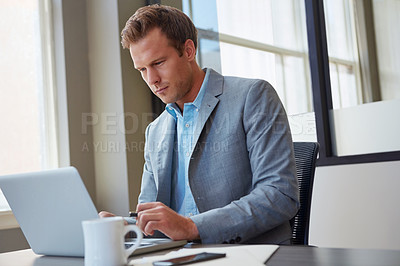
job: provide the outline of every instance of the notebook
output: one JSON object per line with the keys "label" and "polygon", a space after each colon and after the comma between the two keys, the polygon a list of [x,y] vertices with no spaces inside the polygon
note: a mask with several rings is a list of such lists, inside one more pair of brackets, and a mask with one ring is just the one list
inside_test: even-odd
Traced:
{"label": "notebook", "polygon": [[[98,213],[85,187],[77,170],[73,167],[66,167],[57,169],[35,172],[0,176],[0,187],[8,202],[32,250],[37,254],[60,256],[71,256],[84,257],[84,245],[83,232],[81,222],[87,220],[98,218]],[[144,239],[141,246],[136,249],[132,255],[135,255],[185,245],[187,241],[173,241],[169,239]]]}

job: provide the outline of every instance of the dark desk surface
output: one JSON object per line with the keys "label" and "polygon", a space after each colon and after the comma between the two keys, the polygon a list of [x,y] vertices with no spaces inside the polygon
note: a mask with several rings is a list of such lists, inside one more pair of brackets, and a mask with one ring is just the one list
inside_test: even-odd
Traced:
{"label": "dark desk surface", "polygon": [[400,251],[394,250],[377,250],[355,249],[345,249],[323,248],[297,246],[281,246],[270,259],[266,263],[267,266],[286,266],[290,265],[303,266],[343,266],[400,266]]}
{"label": "dark desk surface", "polygon": [[[382,250],[348,249],[339,249],[293,246],[280,246],[273,256],[267,261],[266,265],[269,266],[319,266],[400,266],[400,251]],[[53,257],[36,255],[30,249],[0,254],[0,266],[53,266],[57,265],[80,266],[84,266],[84,262],[83,258]],[[200,246],[204,248],[209,246]]]}

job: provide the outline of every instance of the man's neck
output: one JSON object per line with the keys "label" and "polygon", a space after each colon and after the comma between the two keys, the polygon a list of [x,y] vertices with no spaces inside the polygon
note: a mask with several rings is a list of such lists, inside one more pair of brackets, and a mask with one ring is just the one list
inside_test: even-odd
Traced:
{"label": "man's neck", "polygon": [[[205,73],[196,63],[196,67],[194,69],[193,75],[193,79],[192,88],[189,93],[192,93],[193,95],[191,100],[187,102],[193,102],[196,98],[199,92],[205,77]],[[184,105],[186,102],[176,102],[177,105],[183,114],[184,109]]]}

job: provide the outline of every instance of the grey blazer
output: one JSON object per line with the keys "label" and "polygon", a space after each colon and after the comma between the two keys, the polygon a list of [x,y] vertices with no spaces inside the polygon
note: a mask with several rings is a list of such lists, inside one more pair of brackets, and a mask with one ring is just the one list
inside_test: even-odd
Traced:
{"label": "grey blazer", "polygon": [[[198,229],[202,243],[287,243],[291,237],[291,229],[288,221],[295,215],[299,207],[298,186],[296,177],[292,141],[285,111],[275,91],[267,81],[232,77],[224,77],[211,69],[209,81],[200,109],[194,135],[194,143],[189,166],[189,184],[200,214],[191,217]],[[170,206],[173,149],[176,127],[174,118],[165,111],[146,128],[145,161],[139,202],[147,202],[158,201]]]}

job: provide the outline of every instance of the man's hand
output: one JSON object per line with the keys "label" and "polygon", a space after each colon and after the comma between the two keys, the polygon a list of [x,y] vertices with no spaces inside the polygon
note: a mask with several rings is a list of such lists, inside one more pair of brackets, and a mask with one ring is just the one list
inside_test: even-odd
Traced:
{"label": "man's hand", "polygon": [[160,202],[152,202],[148,203],[142,203],[137,206],[137,213],[138,211],[137,221],[136,225],[147,235],[153,235],[155,230],[160,231],[170,238],[174,240],[191,240],[198,239],[199,235],[197,227],[191,219],[180,215]]}
{"label": "man's hand", "polygon": [[[113,217],[117,215],[114,214],[106,211],[103,211],[99,212],[99,216],[100,218]],[[124,220],[124,224],[127,225],[128,225],[128,222]]]}
{"label": "man's hand", "polygon": [[99,216],[100,218],[113,217],[115,216],[115,214],[105,211],[101,211],[100,213],[99,211]]}

